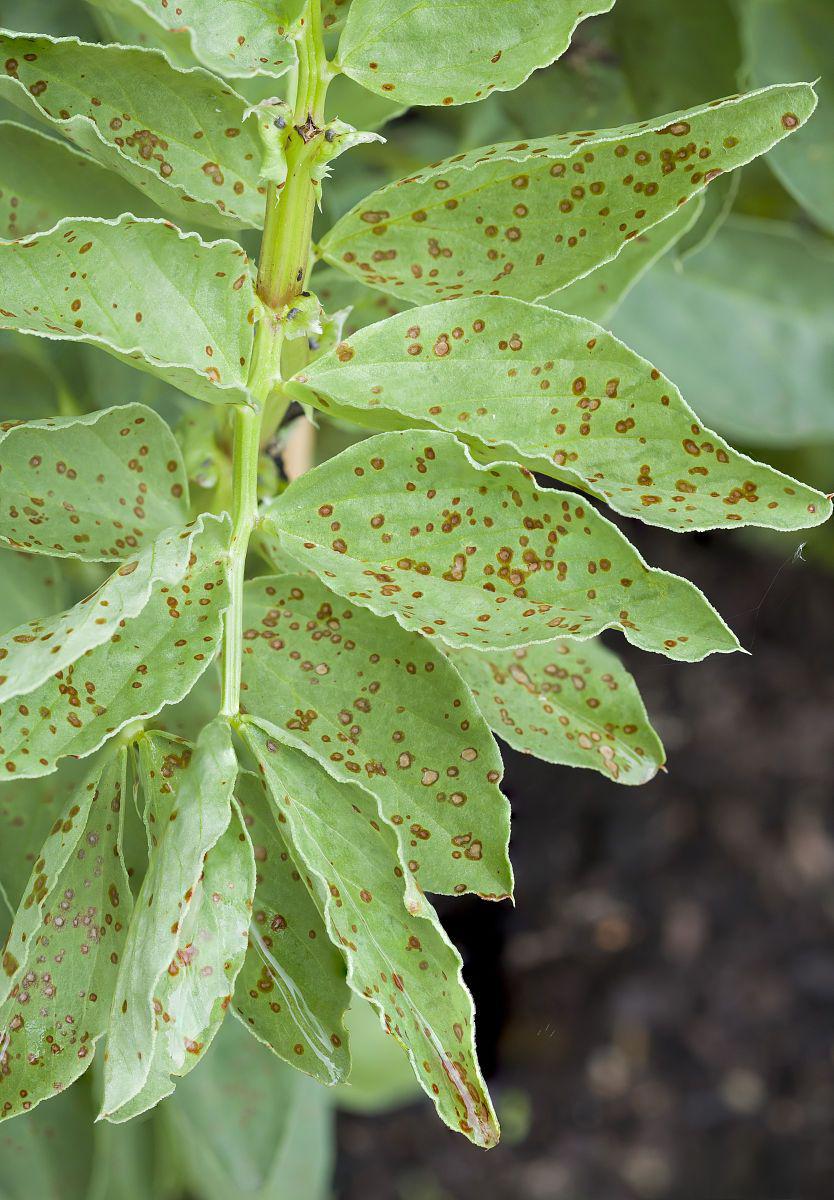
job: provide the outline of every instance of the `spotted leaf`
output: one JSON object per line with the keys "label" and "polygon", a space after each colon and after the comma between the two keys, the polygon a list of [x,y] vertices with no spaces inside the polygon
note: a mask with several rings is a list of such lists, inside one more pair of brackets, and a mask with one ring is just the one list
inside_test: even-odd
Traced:
{"label": "spotted leaf", "polygon": [[[157,1069],[162,1062],[184,1065],[188,1054],[195,1064],[204,1046],[186,1044],[196,1012],[206,1004],[213,1014],[222,994],[230,997],[235,981],[227,979],[223,955],[242,961],[248,917],[241,922],[235,898],[246,894],[246,883],[226,831],[237,845],[243,830],[232,821],[232,798],[238,768],[227,723],[220,717],[204,729],[194,746],[158,733],[143,734],[138,743],[139,769],[150,850],[148,869],[139,892],[114,995],[107,1041],[102,1116],[118,1120],[132,1114],[130,1104],[158,1082]],[[174,1004],[173,1021],[164,1022],[165,1001]],[[213,968],[205,977],[199,974],[203,965]],[[209,854],[217,847],[219,856],[210,863]]]}
{"label": "spotted leaf", "polygon": [[222,403],[246,398],[246,367],[251,353],[256,302],[248,260],[239,245],[228,241],[205,243],[195,234],[184,234],[167,222],[123,217],[116,220],[66,219],[49,232],[20,242],[0,243],[0,270],[3,280],[0,326],[54,340],[76,340],[96,345],[133,366],[156,375],[196,398]]}
{"label": "spotted leaf", "polygon": [[810,84],[773,87],[616,130],[564,134],[531,142],[507,143],[456,155],[375,191],[337,222],[320,244],[326,259],[372,286],[413,302],[484,293],[507,295],[529,300],[542,299],[614,258],[626,244],[672,214],[718,175],[746,164],[805,123],[814,110],[817,98]]}
{"label": "spotted leaf", "polygon": [[326,32],[340,31],[343,27],[351,5],[351,0],[321,0],[322,22]]}
{"label": "spotted leaf", "polygon": [[420,904],[419,889],[457,895],[470,890],[492,898],[504,898],[513,888],[508,856],[509,806],[498,788],[502,767],[497,747],[468,691],[445,657],[429,642],[340,599],[314,578],[291,575],[250,581],[246,584],[242,708],[315,756],[336,779],[357,782],[377,798],[383,818],[395,828],[413,904]]}
{"label": "spotted leaf", "polygon": [[155,412],[139,404],[130,404],[80,417],[56,418],[0,426],[0,543],[37,553],[95,561],[121,560],[132,557],[168,527],[188,520],[188,484],[178,443],[167,425]]}
{"label": "spotted leaf", "polygon": [[[64,135],[109,170],[115,172],[180,222],[222,227],[259,227],[262,223],[265,192],[258,181],[263,151],[256,118],[246,118],[246,101],[225,84],[202,69],[178,70],[157,50],[86,44],[75,38],[54,39],[46,36],[2,32],[0,39],[0,94],[28,114]],[[111,215],[134,210],[129,201],[116,212],[88,213],[85,208],[75,213],[65,208],[60,215]]]}
{"label": "spotted leaf", "polygon": [[329,940],[322,918],[293,860],[280,824],[269,806],[258,778],[250,773],[240,773],[237,791],[241,812],[254,848],[257,879],[248,953],[238,979],[233,1002],[235,1011],[254,1036],[287,1062],[329,1085],[347,1077],[350,1061],[344,1018],[350,999],[343,958]]}
{"label": "spotted leaf", "polygon": [[585,18],[609,11],[615,0],[513,0],[424,0],[352,0],[339,45],[338,62],[344,72],[369,90],[408,104],[431,105],[463,104],[483,99],[495,91],[513,90],[535,70],[556,60],[568,47],[575,27]]}
{"label": "spotted leaf", "polygon": [[826,496],[734,451],[723,439],[703,428],[674,385],[612,335],[589,321],[504,296],[451,300],[411,310],[360,331],[306,368],[296,379],[313,390],[325,411],[331,398],[361,424],[364,415],[389,410],[401,418],[400,425],[416,424],[457,433],[487,448],[489,457],[507,457],[591,492],[622,513],[677,530],[756,525],[789,530],[818,524],[832,513]]}
{"label": "spotted leaf", "polygon": [[295,65],[296,57],[289,35],[304,6],[305,0],[178,0],[175,5],[168,0],[90,0],[93,4],[106,10],[129,13],[132,8],[149,17],[164,30],[184,33],[189,37],[194,55],[209,68],[224,76],[242,78],[258,75],[281,77]]}
{"label": "spotted leaf", "polygon": [[56,820],[36,862],[2,958],[7,987],[0,1008],[0,1119],[27,1111],[69,1085],[91,1065],[97,1040],[105,1031],[132,906],[130,888],[121,855],[122,807],[125,787],[126,751],[122,750],[69,796],[63,818]]}
{"label": "spotted leaf", "polygon": [[166,705],[178,702],[190,691],[211,662],[218,646],[228,597],[227,567],[230,520],[206,516],[188,530],[165,537],[123,567],[86,601],[54,618],[20,627],[0,641],[0,661],[3,703],[0,707],[0,780],[38,777],[53,772],[61,758],[71,755],[84,758],[129,723],[152,716]]}
{"label": "spotted leaf", "polygon": [[454,651],[450,657],[468,685],[491,728],[513,748],[553,763],[594,769],[618,783],[638,785],[650,781],[666,760],[663,748],[651,725],[634,681],[617,657],[595,640],[579,644],[568,639],[501,652],[484,652],[467,649]]}
{"label": "spotted leaf", "polygon": [[333,941],[342,948],[348,962],[348,982],[353,990],[376,1006],[387,1029],[406,1050],[421,1086],[434,1102],[443,1121],[482,1147],[497,1143],[499,1128],[476,1060],[472,1003],[461,976],[459,955],[448,940],[432,908],[425,901],[419,914],[409,911],[404,902],[406,888],[396,864],[396,840],[390,829],[378,823],[375,803],[360,786],[337,783],[304,753],[280,742],[256,722],[247,722],[242,729],[249,745],[257,757],[268,794],[292,844],[300,868],[307,871]]}
{"label": "spotted leaf", "polygon": [[87,155],[79,153],[64,143],[31,128],[9,121],[0,121],[0,238],[14,240],[51,227],[67,215],[111,218],[130,210],[140,215],[156,215],[158,209],[121,178],[101,166]]}
{"label": "spotted leaf", "polygon": [[619,628],[634,645],[685,661],[697,661],[710,653],[738,650],[737,640],[696,587],[683,579],[647,565],[625,537],[587,502],[572,493],[538,489],[527,471],[506,463],[482,468],[451,434],[433,432],[392,432],[369,438],[297,480],[264,514],[265,538],[325,579],[331,588],[380,615],[394,614],[402,625],[454,645],[504,649],[566,637],[586,639],[606,628]]}

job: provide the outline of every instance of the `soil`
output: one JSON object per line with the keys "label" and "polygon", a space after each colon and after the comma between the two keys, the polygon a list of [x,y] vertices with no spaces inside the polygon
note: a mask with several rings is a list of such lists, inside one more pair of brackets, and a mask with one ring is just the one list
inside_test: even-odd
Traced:
{"label": "soil", "polygon": [[447,1131],[423,1102],[380,1117],[340,1116],[338,1200],[825,1200],[834,1194],[834,1100],[832,1014],[834,1010],[834,737],[834,579],[792,552],[799,539],[765,543],[717,534],[678,538],[630,526],[628,532],[652,561],[696,580],[753,654],[716,657],[685,667],[614,642],[635,674],[667,747],[670,771],[642,789],[618,787],[595,774],[546,765],[506,750],[507,788],[515,814],[512,853],[517,879],[516,907],[467,900],[441,902],[443,921],[464,953],[466,974],[477,1004],[480,1054],[506,1128],[502,1146],[485,1154]]}

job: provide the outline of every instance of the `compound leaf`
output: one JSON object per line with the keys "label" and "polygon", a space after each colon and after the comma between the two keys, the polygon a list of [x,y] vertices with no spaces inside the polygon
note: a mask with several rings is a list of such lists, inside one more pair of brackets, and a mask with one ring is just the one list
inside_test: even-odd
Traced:
{"label": "compound leaf", "polygon": [[562,640],[500,652],[453,650],[451,659],[464,678],[492,730],[515,749],[553,763],[593,769],[622,784],[642,784],[651,780],[666,760],[662,745],[650,724],[635,682],[616,657],[595,639],[583,643]]}
{"label": "compound leaf", "polygon": [[19,627],[0,642],[1,694],[6,698],[0,708],[0,779],[32,778],[52,773],[61,757],[86,757],[127,724],[151,716],[186,696],[214,658],[228,601],[227,563],[231,524],[228,518],[205,516],[186,530],[168,535],[119,569],[97,592],[74,608],[53,618]]}
{"label": "compound leaf", "polygon": [[455,895],[471,890],[498,899],[512,892],[512,875],[507,856],[510,809],[498,786],[502,769],[498,749],[470,694],[447,659],[429,642],[340,599],[312,577],[288,576],[253,580],[246,585],[242,709],[313,755],[337,780],[358,782],[378,800],[382,815],[396,830],[412,903],[421,904],[418,888]]}
{"label": "compound leaf", "polygon": [[[196,223],[224,228],[261,227],[265,189],[258,181],[263,151],[257,120],[246,118],[246,101],[203,69],[177,70],[160,51],[81,43],[77,38],[55,39],[49,37],[1,32],[0,57],[6,64],[0,75],[0,92],[19,108],[60,132],[109,170],[117,173],[181,223]],[[60,215],[117,215],[65,210]],[[118,212],[134,211],[129,201]]]}
{"label": "compound leaf", "polygon": [[10,987],[0,1009],[0,1119],[27,1111],[72,1083],[91,1065],[96,1042],[104,1034],[132,906],[132,896],[121,854],[122,806],[125,800],[126,750],[122,750],[71,794],[62,819],[57,819],[42,849],[1,959]]}
{"label": "compound leaf", "polygon": [[140,219],[127,215],[113,221],[83,218],[62,220],[52,230],[27,240],[0,244],[0,271],[3,281],[0,327],[57,340],[77,340],[101,347],[123,361],[163,379],[196,398],[222,403],[246,398],[246,367],[251,353],[256,300],[247,257],[239,246],[231,241],[203,242],[197,234],[184,234],[168,222]]}
{"label": "compound leaf", "polygon": [[476,1060],[472,1002],[460,974],[460,957],[447,938],[432,908],[425,901],[418,915],[403,904],[406,887],[394,865],[397,859],[396,839],[390,829],[378,823],[376,805],[360,786],[337,782],[301,751],[276,741],[267,729],[247,720],[242,732],[258,761],[277,816],[284,821],[297,858],[309,872],[331,936],[347,956],[349,985],[378,1009],[388,1031],[404,1046],[418,1079],[445,1122],[480,1146],[493,1146],[498,1139],[498,1126]]}
{"label": "compound leaf", "polygon": [[697,661],[711,653],[738,650],[735,637],[697,589],[686,580],[648,566],[619,531],[576,494],[538,489],[527,470],[506,463],[482,468],[451,434],[418,431],[380,434],[363,441],[295,481],[264,513],[265,539],[326,580],[329,587],[381,615],[394,614],[404,627],[442,638],[449,645],[504,649],[566,637],[586,639],[606,628],[618,628],[636,646],[685,661]]}
{"label": "compound leaf", "polygon": [[401,417],[400,425],[416,424],[459,434],[487,448],[488,457],[507,457],[591,492],[619,512],[680,531],[748,524],[789,530],[818,524],[831,514],[831,503],[822,494],[736,452],[721,438],[702,427],[674,384],[608,332],[586,320],[506,297],[480,297],[451,300],[408,311],[358,332],[307,367],[296,379],[314,390],[318,404],[327,410],[329,397],[359,423],[380,411]]}
{"label": "compound leaf", "polygon": [[[118,1121],[131,1114],[130,1103],[156,1081],[154,1070],[161,1060],[184,1067],[187,1053],[195,1065],[205,1046],[197,1042],[189,1045],[193,1011],[208,998],[213,1013],[219,994],[230,997],[235,982],[226,978],[226,958],[243,960],[248,913],[241,923],[240,900],[246,891],[244,878],[224,873],[224,866],[235,866],[229,843],[220,841],[230,828],[234,843],[243,831],[232,824],[232,799],[238,767],[227,722],[219,717],[202,731],[195,747],[157,732],[139,738],[139,767],[150,850],[149,865],[139,893],[114,995],[106,1051],[102,1116]],[[216,873],[207,856],[219,846],[218,879],[209,892],[206,881]],[[177,1020],[165,1023],[163,998],[174,1003]],[[213,969],[201,976],[203,965]],[[209,918],[211,905],[218,911]],[[155,1046],[161,1040],[160,1057]]]}
{"label": "compound leaf", "polygon": [[171,525],[183,524],[188,518],[188,483],[180,449],[168,425],[152,410],[136,403],[80,416],[0,425],[0,541],[14,548],[49,555],[95,561],[121,560],[133,556]]}
{"label": "compound leaf", "polygon": [[129,210],[142,215],[153,215],[159,211],[124,180],[64,143],[37,130],[13,122],[1,121],[0,126],[0,238],[14,240],[49,228],[68,215],[112,218]]}
{"label": "compound leaf", "polygon": [[407,104],[432,105],[462,104],[483,99],[495,91],[513,90],[534,71],[554,61],[567,49],[576,26],[585,18],[609,11],[615,0],[548,0],[544,5],[538,0],[404,0],[352,0],[339,45],[338,64],[344,72],[370,91]]}
{"label": "compound leaf", "polygon": [[817,105],[814,90],[808,83],[769,88],[620,129],[566,134],[529,143],[506,143],[457,155],[373,192],[337,222],[320,243],[324,258],[371,286],[416,303],[453,296],[489,293],[534,300],[547,296],[616,257],[623,247],[699,195],[712,179],[749,162],[805,123]]}
{"label": "compound leaf", "polygon": [[617,333],[677,379],[704,418],[724,433],[752,445],[786,447],[808,444],[834,436],[834,406],[830,401],[834,355],[834,326],[830,318],[834,299],[834,255],[826,239],[779,222],[731,217],[704,248],[688,257],[679,269],[663,262],[647,275],[627,298],[614,320]]}
{"label": "compound leaf", "polygon": [[131,8],[150,17],[165,30],[185,33],[189,36],[194,56],[212,70],[227,77],[244,78],[259,75],[281,77],[295,65],[296,57],[292,43],[288,38],[292,26],[303,10],[305,0],[179,0],[174,5],[168,0],[92,0],[93,4],[110,11],[129,13]]}
{"label": "compound leaf", "polygon": [[242,771],[238,781],[237,796],[243,818],[254,849],[256,869],[256,889],[248,952],[238,979],[232,1006],[253,1035],[287,1062],[329,1086],[346,1077],[351,1066],[344,1017],[350,999],[343,958],[329,940],[322,918],[290,855],[290,850],[257,776]]}

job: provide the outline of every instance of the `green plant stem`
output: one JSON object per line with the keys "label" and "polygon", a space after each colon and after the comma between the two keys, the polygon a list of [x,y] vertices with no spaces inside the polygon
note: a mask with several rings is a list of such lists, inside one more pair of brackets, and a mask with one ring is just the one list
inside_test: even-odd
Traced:
{"label": "green plant stem", "polygon": [[323,136],[325,96],[333,71],[325,56],[320,0],[309,0],[301,21],[301,30],[297,43],[298,63],[292,121],[286,132],[284,146],[288,173],[283,184],[269,182],[256,288],[264,309],[256,330],[249,375],[249,389],[256,406],[236,405],[233,460],[233,529],[230,557],[230,602],[224,625],[221,714],[233,719],[239,712],[242,663],[243,591],[248,544],[257,520],[257,480],[260,448],[278,427],[290,403],[281,386],[281,363],[285,340],[285,316],[304,289],[311,253],[312,227],[321,184],[313,175]]}

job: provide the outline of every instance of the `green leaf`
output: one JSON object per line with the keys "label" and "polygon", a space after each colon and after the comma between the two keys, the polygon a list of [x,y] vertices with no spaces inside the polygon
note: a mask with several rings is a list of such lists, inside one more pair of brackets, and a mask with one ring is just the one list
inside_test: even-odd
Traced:
{"label": "green leaf", "polygon": [[506,457],[592,492],[622,513],[680,531],[748,524],[790,530],[819,524],[832,513],[827,497],[766,466],[754,463],[702,426],[672,383],[613,336],[589,321],[506,297],[481,297],[452,300],[411,310],[363,330],[314,362],[296,377],[298,394],[328,410],[332,399],[338,403],[335,413],[363,423],[363,418],[398,416],[400,426],[418,425],[460,434],[487,448],[488,458]]}
{"label": "green leaf", "polygon": [[747,444],[780,447],[811,444],[834,435],[834,405],[829,401],[834,381],[834,324],[830,321],[834,296],[834,255],[827,240],[777,222],[733,217],[718,232],[715,239],[676,270],[673,263],[661,263],[639,283],[616,315],[615,332],[675,377],[709,423]]}
{"label": "green leaf", "polygon": [[[265,188],[257,182],[263,151],[256,119],[246,119],[246,101],[222,82],[201,69],[178,71],[159,51],[82,43],[76,38],[61,39],[0,32],[0,59],[6,62],[0,77],[0,93],[21,109],[57,130],[111,171],[115,171],[179,221],[228,228],[262,225]],[[88,213],[86,208],[68,215],[117,215],[112,212]],[[133,211],[130,201],[116,212]]]}
{"label": "green leaf", "polygon": [[224,76],[242,78],[258,75],[281,77],[296,63],[294,48],[288,37],[292,23],[299,17],[304,6],[304,0],[180,0],[175,5],[163,0],[91,0],[94,5],[110,11],[129,12],[133,8],[149,17],[165,30],[183,32],[189,37],[194,55],[210,69]]}
{"label": "green leaf", "polygon": [[264,528],[278,547],[327,581],[328,586],[380,615],[394,614],[404,627],[442,638],[448,645],[506,649],[568,636],[585,640],[607,628],[618,628],[636,646],[685,661],[698,661],[710,653],[738,650],[736,638],[696,588],[686,580],[647,565],[619,531],[576,494],[538,489],[526,470],[509,464],[480,467],[452,435],[432,431],[387,433],[373,436],[298,479],[264,513]]}
{"label": "green leaf", "polygon": [[61,374],[50,360],[47,344],[23,337],[13,332],[2,330],[0,334],[0,377],[4,382],[3,394],[0,400],[0,421],[56,415],[62,411],[62,402],[67,392]]}
{"label": "green leaf", "polygon": [[54,613],[64,607],[70,600],[68,581],[58,564],[42,557],[3,550],[1,558],[4,586],[0,595],[0,629],[6,630],[31,620],[34,614]]}
{"label": "green leaf", "polygon": [[0,543],[36,553],[94,561],[122,560],[131,557],[170,526],[184,523],[188,518],[188,483],[179,447],[167,424],[151,410],[140,405],[124,405],[81,417],[57,418],[0,426]]}
{"label": "green leaf", "polygon": [[834,9],[828,0],[744,0],[741,7],[747,63],[754,81],[771,81],[777,74],[819,79],[821,104],[818,119],[795,139],[777,150],[768,161],[780,180],[820,225],[834,233],[834,88],[830,70],[834,54]]}
{"label": "green leaf", "polygon": [[85,757],[131,722],[148,718],[167,704],[177,703],[190,691],[214,657],[228,600],[227,566],[230,519],[205,516],[186,530],[166,536],[117,571],[92,597],[57,617],[24,625],[0,640],[0,696],[5,698],[0,710],[0,780],[36,777],[52,773],[61,757]]}
{"label": "green leaf", "polygon": [[2,1199],[8,1200],[90,1200],[89,1188],[94,1150],[92,1124],[85,1096],[79,1099],[79,1088],[57,1094],[50,1103],[30,1112],[26,1120],[2,1123],[0,1127],[0,1160],[3,1164]]}
{"label": "green leaf", "polygon": [[228,241],[204,243],[197,234],[184,234],[167,222],[137,219],[128,215],[113,221],[80,218],[63,220],[52,230],[27,241],[0,244],[0,271],[3,281],[0,327],[58,340],[76,340],[96,345],[135,367],[158,376],[198,399],[223,403],[246,398],[246,364],[251,356],[256,300],[247,257],[238,244]]}
{"label": "green leaf", "polygon": [[241,772],[236,795],[254,850],[257,878],[248,952],[236,985],[233,1008],[255,1037],[281,1058],[327,1085],[346,1077],[351,1066],[347,1034],[343,1020],[350,999],[343,958],[330,941],[317,908],[290,855],[290,850],[269,806],[257,776]]}
{"label": "green leaf", "polygon": [[[607,325],[610,319],[631,289],[646,272],[674,246],[678,245],[690,231],[700,224],[705,204],[696,201],[682,207],[679,211],[630,242],[615,259],[541,301],[551,308],[586,318],[599,324]],[[704,194],[707,199],[717,192],[724,180],[716,180]],[[738,178],[734,175],[727,180]]]}
{"label": "green leaf", "polygon": [[537,0],[423,0],[352,0],[340,41],[337,63],[344,72],[369,90],[409,104],[432,105],[462,104],[483,99],[495,90],[506,91],[517,87],[535,70],[553,62],[567,49],[576,26],[585,18],[609,11],[615,0],[588,0],[579,7],[573,0],[551,0],[544,15]]}
{"label": "green leaf", "polygon": [[242,709],[281,733],[281,738],[310,752],[338,780],[358,782],[378,800],[382,817],[396,829],[411,902],[420,906],[419,888],[453,895],[472,890],[491,898],[502,898],[512,891],[512,874],[507,855],[510,809],[498,786],[503,771],[499,753],[480,712],[453,667],[431,643],[342,600],[313,578],[291,575],[249,581],[245,591]]}
{"label": "green leaf", "polygon": [[284,820],[295,853],[314,878],[315,891],[333,941],[342,947],[348,961],[348,982],[357,995],[363,996],[377,1008],[389,1032],[404,1046],[420,1084],[434,1102],[442,1119],[454,1130],[461,1131],[478,1146],[490,1147],[498,1141],[498,1126],[475,1056],[472,1002],[460,975],[460,956],[448,940],[432,908],[425,901],[419,914],[409,911],[403,903],[407,887],[392,866],[397,860],[396,840],[391,830],[378,824],[376,806],[361,787],[335,781],[303,753],[277,741],[257,722],[246,722],[242,733],[257,757],[277,816]]}
{"label": "green leaf", "polygon": [[453,651],[451,660],[463,676],[491,728],[513,748],[553,763],[594,769],[618,783],[639,785],[651,780],[665,761],[664,749],[651,726],[635,682],[616,657],[596,640],[583,643],[563,640],[501,652]]}
{"label": "green leaf", "polygon": [[321,0],[322,21],[325,32],[335,32],[340,30],[343,26],[350,8],[351,0]]}
{"label": "green leaf", "polygon": [[70,795],[63,818],[54,824],[37,860],[1,960],[9,989],[0,1006],[0,1098],[0,1119],[26,1112],[76,1080],[91,1064],[96,1043],[105,1031],[133,900],[121,856],[122,805],[125,798],[126,750],[122,750]]}
{"label": "green leaf", "polygon": [[0,234],[5,239],[14,240],[51,227],[67,215],[111,218],[130,210],[142,215],[152,215],[159,210],[152,203],[144,201],[134,188],[87,156],[37,130],[12,122],[0,121]]}
{"label": "green leaf", "polygon": [[[119,1121],[140,1112],[173,1089],[165,1068],[180,1075],[195,1065],[219,1026],[245,952],[248,884],[254,889],[254,870],[247,881],[244,862],[252,863],[251,849],[231,806],[238,767],[228,724],[220,717],[203,730],[193,751],[189,744],[152,732],[139,738],[139,770],[145,802],[145,819],[151,852],[148,869],[137,900],[113,1000],[107,1043],[102,1116]],[[141,1104],[144,1092],[150,1104]]]}
{"label": "green leaf", "polygon": [[389,1036],[381,1025],[376,1011],[355,997],[347,1016],[346,1022],[350,1035],[352,1063],[349,1081],[336,1088],[336,1100],[339,1110],[370,1116],[398,1109],[412,1102],[419,1093],[419,1086],[407,1058],[403,1056],[395,1039]]}
{"label": "green leaf", "polygon": [[235,1020],[226,1021],[199,1073],[183,1080],[164,1111],[183,1157],[191,1193],[205,1200],[325,1200],[329,1197],[334,1143],[332,1104],[329,1092],[265,1053]]}
{"label": "green leaf", "polygon": [[808,120],[816,104],[814,89],[808,83],[770,88],[620,129],[564,135],[535,141],[499,145],[457,155],[376,191],[338,221],[320,243],[325,259],[370,285],[416,303],[453,296],[489,293],[539,300],[614,258],[629,242],[675,212],[720,173],[731,171],[761,154]]}

